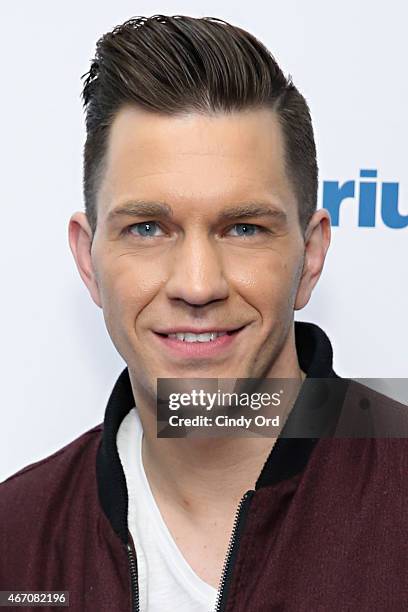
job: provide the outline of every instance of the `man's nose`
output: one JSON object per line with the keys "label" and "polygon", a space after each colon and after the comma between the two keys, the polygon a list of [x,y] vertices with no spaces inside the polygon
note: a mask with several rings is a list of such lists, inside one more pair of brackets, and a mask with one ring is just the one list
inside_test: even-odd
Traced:
{"label": "man's nose", "polygon": [[224,299],[228,296],[228,284],[224,272],[221,250],[217,246],[214,240],[207,236],[202,232],[196,231],[184,236],[174,248],[171,258],[168,280],[166,284],[166,292],[168,297],[172,299],[181,299],[190,304],[197,305],[203,305],[215,300]]}

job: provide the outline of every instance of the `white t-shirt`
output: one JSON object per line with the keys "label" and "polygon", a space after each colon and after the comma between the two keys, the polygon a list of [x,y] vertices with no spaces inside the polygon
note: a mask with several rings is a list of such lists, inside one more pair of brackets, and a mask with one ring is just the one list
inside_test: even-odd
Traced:
{"label": "white t-shirt", "polygon": [[128,514],[128,524],[135,546],[137,557],[140,612],[212,612],[215,608],[217,589],[202,580],[189,565],[176,544],[162,517],[152,492],[144,470],[142,458],[142,448],[143,428],[136,408],[133,408],[122,421],[117,436],[117,447],[126,478],[129,499]]}

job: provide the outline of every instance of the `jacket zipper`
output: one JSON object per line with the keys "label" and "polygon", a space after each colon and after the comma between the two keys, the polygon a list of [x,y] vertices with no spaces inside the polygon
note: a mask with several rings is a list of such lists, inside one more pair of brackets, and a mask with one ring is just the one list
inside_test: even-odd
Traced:
{"label": "jacket zipper", "polygon": [[226,588],[231,579],[233,564],[232,559],[233,553],[236,559],[236,553],[238,549],[239,540],[247,513],[249,508],[249,503],[255,492],[254,490],[248,490],[243,496],[240,501],[236,511],[234,522],[221,577],[218,590],[214,612],[224,612],[226,608],[227,594]]}
{"label": "jacket zipper", "polygon": [[138,578],[137,561],[136,554],[132,537],[129,531],[128,533],[129,537],[129,541],[127,545],[128,562],[129,564],[131,583],[131,612],[140,612],[139,599]]}
{"label": "jacket zipper", "polygon": [[[226,588],[231,578],[233,565],[231,562],[233,553],[237,553],[239,540],[244,522],[246,516],[249,508],[249,503],[255,492],[254,490],[249,490],[242,497],[237,508],[235,516],[231,535],[219,585],[214,612],[224,612],[226,605]],[[128,560],[129,564],[131,581],[131,608],[132,612],[140,612],[138,581],[137,560],[133,540],[129,531],[129,541],[127,545]]]}

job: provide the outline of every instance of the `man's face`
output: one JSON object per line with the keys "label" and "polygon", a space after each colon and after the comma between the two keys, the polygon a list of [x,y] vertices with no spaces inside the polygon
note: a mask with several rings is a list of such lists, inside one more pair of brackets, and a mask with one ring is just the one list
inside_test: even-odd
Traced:
{"label": "man's face", "polygon": [[[102,309],[111,339],[139,383],[154,394],[157,377],[188,378],[192,377],[226,378],[267,376],[287,352],[294,309],[304,306],[317,279],[307,273],[302,279],[305,245],[298,219],[296,198],[285,171],[283,136],[276,115],[267,109],[206,116],[195,114],[167,117],[126,106],[118,113],[111,128],[105,170],[99,194],[97,227],[92,244],[89,271],[82,274],[94,300]],[[183,343],[158,334],[175,328],[240,330],[212,343]],[[145,211],[135,216],[142,204],[163,204],[172,209],[172,216],[167,217]],[[233,216],[221,217],[226,211],[236,207],[265,209],[264,214],[236,212]],[[82,244],[91,237],[83,212],[75,214],[84,230]],[[134,204],[127,214],[114,212]]]}

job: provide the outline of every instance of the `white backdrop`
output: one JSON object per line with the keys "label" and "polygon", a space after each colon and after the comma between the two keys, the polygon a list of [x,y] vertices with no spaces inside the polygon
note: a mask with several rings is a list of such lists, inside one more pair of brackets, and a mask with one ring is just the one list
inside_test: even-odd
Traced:
{"label": "white backdrop", "polygon": [[[341,376],[401,379],[383,383],[391,395],[407,398],[408,294],[407,283],[408,227],[394,228],[396,198],[385,197],[385,223],[381,214],[382,183],[398,183],[400,224],[408,213],[408,177],[406,148],[408,140],[408,88],[406,27],[408,12],[405,1],[344,0],[334,4],[323,1],[245,2],[227,0],[173,1],[65,2],[19,0],[1,3],[1,183],[2,344],[1,359],[2,389],[0,443],[0,480],[27,464],[48,455],[103,419],[104,409],[113,384],[125,364],[112,345],[105,328],[102,313],[91,300],[77,272],[68,244],[67,229],[70,213],[82,209],[82,149],[85,137],[84,117],[80,99],[81,75],[88,70],[98,37],[132,16],[160,13],[220,17],[251,31],[268,46],[286,73],[290,73],[310,105],[315,128],[320,172],[319,207],[322,203],[325,184],[325,205],[334,206],[333,183],[354,182],[344,188],[355,194],[342,202],[324,272],[310,303],[296,318],[316,322],[328,333],[334,348],[334,368]],[[369,228],[359,225],[359,202],[362,210],[377,207]],[[376,183],[377,201],[368,201],[360,182]],[[360,178],[360,170],[377,170],[377,178]],[[386,194],[397,189],[385,187]]]}

